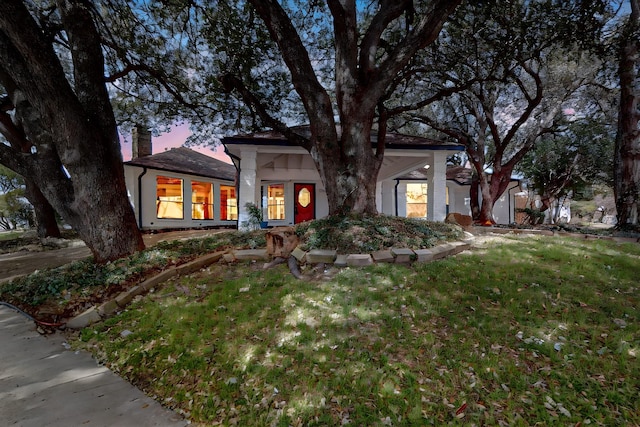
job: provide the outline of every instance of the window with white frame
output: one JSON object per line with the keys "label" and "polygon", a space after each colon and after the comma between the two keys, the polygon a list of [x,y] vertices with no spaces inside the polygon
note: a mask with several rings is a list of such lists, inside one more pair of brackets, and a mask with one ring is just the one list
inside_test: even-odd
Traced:
{"label": "window with white frame", "polygon": [[213,187],[213,184],[209,182],[192,181],[192,219],[207,220],[214,219]]}
{"label": "window with white frame", "polygon": [[183,208],[184,204],[183,191],[183,179],[164,176],[157,176],[156,181],[156,198],[157,218],[162,219],[183,219],[184,215]]}
{"label": "window with white frame", "polygon": [[408,183],[406,190],[406,216],[410,218],[427,218],[427,183]]}
{"label": "window with white frame", "polygon": [[271,184],[267,186],[267,210],[268,220],[285,220],[285,197],[284,184]]}

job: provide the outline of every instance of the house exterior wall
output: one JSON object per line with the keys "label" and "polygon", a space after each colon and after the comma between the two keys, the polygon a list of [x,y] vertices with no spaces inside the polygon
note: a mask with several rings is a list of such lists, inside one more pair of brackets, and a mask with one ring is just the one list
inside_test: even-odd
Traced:
{"label": "house exterior wall", "polygon": [[[315,218],[322,218],[328,216],[329,208],[325,188],[309,154],[300,147],[276,147],[247,144],[233,147],[234,160],[239,169],[239,225],[241,229],[248,219],[246,203],[254,203],[263,208],[263,217],[269,227],[295,224],[294,199],[294,184],[315,184]],[[446,157],[451,153],[447,150],[418,152],[414,150],[397,150],[389,153],[385,156],[386,163],[382,169],[376,189],[376,205],[379,212],[389,215],[407,216],[406,193],[407,184],[398,181],[397,177],[407,173],[425,165],[429,166],[430,174],[428,190],[429,202],[427,219],[443,222],[447,214],[446,197]],[[267,219],[267,188],[273,184],[283,184],[286,207],[285,218],[281,220]]]}
{"label": "house exterior wall", "polygon": [[469,185],[461,185],[452,180],[447,180],[447,186],[449,194],[449,213],[458,213],[471,216],[470,202],[469,189]]}
{"label": "house exterior wall", "polygon": [[[520,190],[519,184],[514,182],[495,203],[493,209],[494,219],[497,224],[509,224],[515,221],[515,207],[516,205],[515,196]],[[454,212],[466,215],[471,215],[469,185],[461,185],[451,179],[447,183],[449,191],[449,212],[454,214]],[[480,200],[482,200],[480,193]]]}
{"label": "house exterior wall", "polygon": [[[125,165],[125,178],[129,199],[138,221],[138,226],[143,230],[210,227],[215,226],[236,226],[236,220],[221,220],[220,191],[221,185],[234,186],[233,182],[220,180],[192,175],[151,169],[130,165]],[[157,211],[157,195],[156,188],[158,176],[182,179],[182,190],[183,198],[182,207],[183,219],[158,218]],[[192,211],[193,207],[191,193],[193,181],[212,184],[213,196],[213,219],[192,219]]]}

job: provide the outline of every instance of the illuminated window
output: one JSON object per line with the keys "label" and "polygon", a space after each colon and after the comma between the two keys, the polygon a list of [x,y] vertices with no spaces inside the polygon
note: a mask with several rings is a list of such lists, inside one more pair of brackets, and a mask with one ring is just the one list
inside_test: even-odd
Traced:
{"label": "illuminated window", "polygon": [[213,191],[213,186],[211,183],[192,181],[192,219],[199,219],[203,220],[214,219]]}
{"label": "illuminated window", "polygon": [[285,209],[284,188],[284,184],[270,184],[267,189],[267,204],[268,220],[285,220]]}
{"label": "illuminated window", "polygon": [[406,191],[406,216],[414,218],[427,218],[427,183],[408,183]]}
{"label": "illuminated window", "polygon": [[157,218],[162,219],[184,219],[183,208],[183,183],[182,179],[162,176],[157,176],[156,180],[157,182],[156,188],[157,198],[156,202],[157,208]]}
{"label": "illuminated window", "polygon": [[237,220],[237,203],[236,192],[235,187],[231,186],[226,186],[222,185],[220,188],[220,202],[221,220]]}

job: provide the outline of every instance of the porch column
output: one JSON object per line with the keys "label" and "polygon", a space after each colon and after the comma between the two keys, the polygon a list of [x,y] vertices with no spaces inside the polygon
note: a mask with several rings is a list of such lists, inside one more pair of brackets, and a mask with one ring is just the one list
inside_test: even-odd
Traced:
{"label": "porch column", "polygon": [[396,181],[386,180],[378,184],[381,188],[381,206],[379,209],[380,212],[384,214],[394,216],[396,215],[395,204],[395,187]]}
{"label": "porch column", "polygon": [[[401,181],[396,188],[394,184],[394,193],[397,198],[397,217],[407,217],[407,195],[406,197],[407,189],[407,185],[406,181]],[[395,208],[395,202],[394,205],[394,215],[396,215]]]}
{"label": "porch column", "polygon": [[238,229],[247,229],[246,225],[242,225],[248,223],[249,217],[245,205],[248,203],[256,203],[256,151],[242,151],[241,155],[239,179],[238,200]]}
{"label": "porch column", "polygon": [[446,167],[447,151],[433,151],[433,159],[429,169],[430,180],[427,191],[428,195],[428,218],[433,221],[444,221],[446,217]]}

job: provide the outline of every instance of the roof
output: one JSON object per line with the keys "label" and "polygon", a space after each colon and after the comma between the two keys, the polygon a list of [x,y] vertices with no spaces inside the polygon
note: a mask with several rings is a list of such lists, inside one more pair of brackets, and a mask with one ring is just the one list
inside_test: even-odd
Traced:
{"label": "roof", "polygon": [[[436,140],[422,137],[393,133],[386,133],[385,148],[396,149],[421,149],[462,151],[464,148],[461,144]],[[280,133],[273,130],[249,134],[243,134],[222,138],[222,143],[226,145],[242,144],[263,145],[288,146],[296,146],[296,144],[289,141]],[[306,138],[310,137],[311,133],[309,125],[291,127],[295,133]],[[378,136],[377,132],[373,131],[371,139],[372,145],[377,144]],[[339,126],[337,131],[340,132]]]}
{"label": "roof", "polygon": [[473,172],[471,168],[468,168],[464,166],[447,166],[447,170],[446,174],[447,180],[452,180],[461,185],[471,185]]}
{"label": "roof", "polygon": [[[455,181],[461,185],[470,185],[472,172],[471,169],[460,166],[447,165],[446,179]],[[420,168],[401,176],[397,179],[404,180],[418,180],[420,181],[429,179],[428,170],[424,168]]]}
{"label": "roof", "polygon": [[125,163],[125,165],[139,166],[157,170],[194,175],[204,177],[231,181],[235,181],[236,171],[234,166],[211,157],[197,152],[185,147],[179,147],[153,155],[135,158]]}
{"label": "roof", "polygon": [[[458,185],[471,185],[473,171],[470,167],[461,166],[447,165],[446,176],[447,180],[455,181]],[[419,168],[400,177],[397,179],[404,180],[428,180],[428,173],[427,169]],[[516,178],[511,176],[510,181],[520,181]]]}

